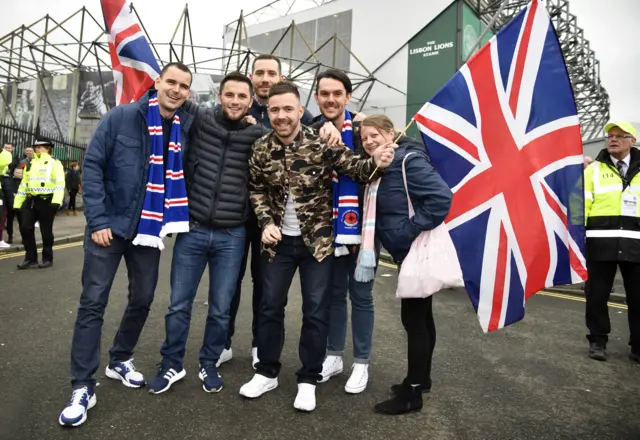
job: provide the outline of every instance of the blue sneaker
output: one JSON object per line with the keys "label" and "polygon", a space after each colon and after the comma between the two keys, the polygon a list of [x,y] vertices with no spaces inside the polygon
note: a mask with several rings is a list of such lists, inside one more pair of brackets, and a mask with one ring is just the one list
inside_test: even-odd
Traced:
{"label": "blue sneaker", "polygon": [[180,366],[173,367],[167,363],[159,363],[157,375],[148,383],[149,392],[153,394],[159,394],[167,391],[176,382],[184,378],[186,374],[186,370]]}
{"label": "blue sneaker", "polygon": [[71,426],[76,427],[86,422],[88,410],[96,406],[97,400],[95,393],[87,387],[84,387],[73,390],[71,398],[67,405],[60,415],[59,420],[60,425],[65,426]]}
{"label": "blue sneaker", "polygon": [[221,377],[218,372],[215,364],[206,364],[200,368],[199,377],[203,382],[203,387],[204,391],[211,393],[215,393],[221,391],[223,387],[223,382]]}
{"label": "blue sneaker", "polygon": [[124,386],[131,388],[138,388],[143,387],[146,383],[143,375],[135,369],[132,359],[122,362],[111,362],[106,368],[105,374],[109,378],[121,381]]}

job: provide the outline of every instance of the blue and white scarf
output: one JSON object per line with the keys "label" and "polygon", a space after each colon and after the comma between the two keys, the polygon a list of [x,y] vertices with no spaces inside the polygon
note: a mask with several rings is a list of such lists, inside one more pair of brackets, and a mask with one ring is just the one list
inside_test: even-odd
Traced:
{"label": "blue and white scarf", "polygon": [[[347,255],[349,252],[346,245],[355,245],[361,243],[360,219],[358,193],[358,184],[349,177],[343,174],[339,174],[334,170],[332,174],[333,182],[333,215],[334,237],[335,256]],[[345,110],[345,116],[342,131],[342,141],[350,150],[354,151],[353,142],[353,127],[351,117],[349,112]]]}
{"label": "blue and white scarf", "polygon": [[189,231],[189,223],[188,202],[182,162],[182,155],[180,133],[180,122],[179,111],[174,116],[171,128],[168,155],[166,163],[166,173],[164,167],[164,150],[162,120],[158,104],[157,93],[150,97],[148,110],[146,118],[151,142],[151,154],[149,160],[149,167],[145,198],[137,235],[132,244],[164,249],[163,238],[170,233],[180,233]]}

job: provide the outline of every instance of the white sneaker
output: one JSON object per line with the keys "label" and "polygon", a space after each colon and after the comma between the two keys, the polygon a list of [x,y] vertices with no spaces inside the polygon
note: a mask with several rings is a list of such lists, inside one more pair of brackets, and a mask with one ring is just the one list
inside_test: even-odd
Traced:
{"label": "white sneaker", "polygon": [[231,360],[233,357],[233,353],[232,348],[226,349],[225,347],[222,352],[218,361],[216,364],[216,367],[219,367],[221,364]]}
{"label": "white sneaker", "polygon": [[368,373],[368,364],[355,363],[352,367],[352,371],[350,376],[345,386],[345,392],[352,394],[356,394],[360,393],[364,391],[367,385],[369,376]]}
{"label": "white sneaker", "polygon": [[298,386],[298,393],[294,402],[294,408],[298,410],[303,411],[309,412],[314,410],[316,406],[316,399],[315,394],[316,386],[311,384],[304,383],[300,383]]}
{"label": "white sneaker", "polygon": [[133,364],[133,359],[122,362],[114,362],[106,366],[105,375],[109,378],[121,381],[124,386],[131,388],[140,388],[146,384],[144,377],[141,373],[136,370]]}
{"label": "white sneaker", "polygon": [[323,364],[321,375],[322,377],[319,381],[319,383],[323,383],[327,381],[332,377],[341,374],[343,371],[343,361],[341,356],[328,355]]}
{"label": "white sneaker", "polygon": [[34,225],[35,228],[40,228],[40,226],[39,221],[36,221],[36,223]]}
{"label": "white sneaker", "polygon": [[252,347],[251,353],[252,355],[252,366],[255,371],[256,367],[256,366],[259,361],[258,355],[258,351],[257,347]]}
{"label": "white sneaker", "polygon": [[252,379],[241,387],[239,393],[240,395],[251,399],[259,397],[265,393],[274,389],[278,386],[278,378],[269,378],[265,376],[259,374],[255,374]]}
{"label": "white sneaker", "polygon": [[9,248],[12,246],[4,241],[0,241],[0,248]]}
{"label": "white sneaker", "polygon": [[71,426],[75,427],[80,425],[86,421],[88,410],[92,408],[96,405],[97,401],[96,395],[93,391],[89,391],[88,387],[84,387],[73,390],[72,396],[66,407],[62,412],[59,418],[59,424],[63,426]]}

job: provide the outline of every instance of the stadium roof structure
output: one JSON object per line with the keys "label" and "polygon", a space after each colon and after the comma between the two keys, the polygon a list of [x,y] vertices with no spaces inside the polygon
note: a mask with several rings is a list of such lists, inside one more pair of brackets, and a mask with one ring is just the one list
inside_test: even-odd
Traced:
{"label": "stadium roof structure", "polygon": [[[4,84],[36,79],[41,82],[48,76],[67,74],[79,69],[88,71],[111,72],[111,63],[103,19],[97,19],[84,7],[60,21],[48,14],[31,24],[20,26],[0,38],[0,94]],[[225,34],[234,34],[233,43],[224,47],[214,47],[194,44],[189,7],[185,5],[170,38],[165,41],[153,41],[149,36],[142,20],[134,6],[130,5],[147,37],[160,64],[178,60],[188,65],[195,73],[216,74],[222,75],[231,70],[249,71],[251,56],[258,54],[251,50],[251,40],[246,27],[328,3],[333,0],[276,0],[250,13],[240,13],[239,19],[225,26]],[[602,127],[609,117],[609,96],[600,81],[600,65],[584,36],[584,31],[577,26],[577,17],[569,12],[569,0],[545,0],[558,34],[573,86],[582,127],[583,140],[599,137]],[[380,81],[336,34],[317,48],[311,47],[293,21],[271,52],[275,52],[279,46],[289,44],[289,39],[302,39],[309,50],[306,59],[281,58],[288,67],[287,78],[308,89],[313,89],[316,74],[323,68],[330,67],[322,63],[316,53],[323,49],[335,50],[341,45],[359,66],[359,72],[347,72],[359,93],[352,101],[362,109],[376,81],[403,94],[392,85]],[[528,4],[528,0],[465,0],[494,32],[501,28],[519,11]],[[49,107],[53,108],[45,88],[41,83]],[[2,95],[2,102],[8,102],[7,97]]]}

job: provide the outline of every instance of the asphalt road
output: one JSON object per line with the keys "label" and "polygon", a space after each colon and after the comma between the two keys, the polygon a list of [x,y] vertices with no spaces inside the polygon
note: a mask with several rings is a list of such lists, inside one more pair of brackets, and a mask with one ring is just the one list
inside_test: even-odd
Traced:
{"label": "asphalt road", "polygon": [[[349,372],[318,387],[316,411],[306,415],[295,411],[292,406],[296,390],[294,371],[298,368],[297,339],[301,322],[298,280],[291,288],[287,319],[287,337],[279,388],[254,402],[240,399],[238,388],[254,374],[250,364],[250,326],[251,310],[249,294],[243,297],[234,347],[234,359],[220,368],[226,387],[220,394],[204,394],[197,378],[197,356],[202,337],[206,307],[204,303],[208,280],[204,279],[196,302],[185,364],[188,376],[166,393],[155,397],[144,390],[132,390],[104,377],[104,360],[125,306],[127,288],[124,263],[114,284],[103,332],[103,362],[98,373],[97,404],[82,427],[71,429],[59,427],[56,419],[69,397],[69,349],[80,290],[82,247],[75,245],[56,250],[54,269],[16,272],[19,257],[0,256],[0,440],[39,439],[258,439],[457,439],[464,440],[593,439],[640,440],[640,367],[627,359],[627,315],[624,309],[610,308],[613,330],[609,345],[610,361],[603,363],[587,359],[583,302],[538,295],[529,302],[525,321],[495,334],[484,335],[464,291],[447,291],[436,294],[435,309],[438,337],[433,372],[434,387],[421,413],[396,418],[373,414],[372,405],[388,396],[388,386],[405,377],[405,339],[399,316],[399,304],[394,295],[395,271],[382,266],[375,286],[376,320],[370,385],[364,393],[353,397],[342,391]],[[168,305],[170,247],[164,254],[156,300],[136,354],[136,366],[149,377],[154,374],[164,333],[164,314]]]}

